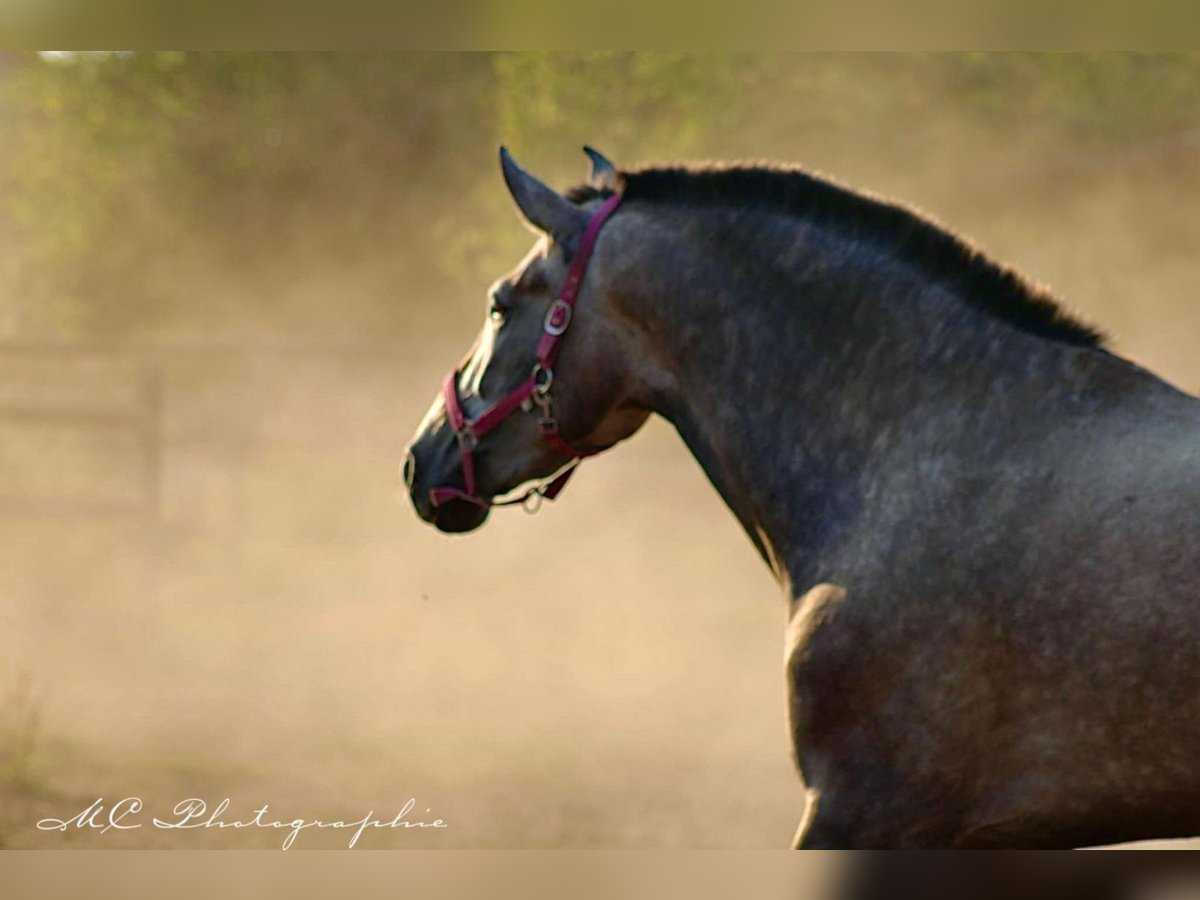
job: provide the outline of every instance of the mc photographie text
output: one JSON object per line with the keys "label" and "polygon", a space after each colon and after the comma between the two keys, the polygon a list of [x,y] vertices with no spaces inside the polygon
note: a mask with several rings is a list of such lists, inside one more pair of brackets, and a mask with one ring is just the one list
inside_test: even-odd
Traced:
{"label": "mc photographie text", "polygon": [[[347,847],[354,848],[369,829],[393,830],[398,829],[443,829],[449,826],[440,818],[419,818],[412,815],[416,807],[416,799],[409,798],[392,818],[378,818],[373,810],[355,821],[298,818],[282,819],[271,812],[269,805],[265,804],[244,816],[230,815],[231,799],[225,798],[210,811],[207,802],[198,798],[190,798],[176,803],[169,817],[154,816],[150,820],[149,826],[159,830],[268,829],[285,832],[281,847],[285,851],[291,848],[300,834],[307,830],[345,830],[351,832]],[[131,831],[147,826],[144,817],[149,815],[141,798],[127,797],[107,805],[101,797],[81,811],[66,819],[46,818],[37,823],[37,829],[44,831],[91,830],[103,834],[113,831]]]}

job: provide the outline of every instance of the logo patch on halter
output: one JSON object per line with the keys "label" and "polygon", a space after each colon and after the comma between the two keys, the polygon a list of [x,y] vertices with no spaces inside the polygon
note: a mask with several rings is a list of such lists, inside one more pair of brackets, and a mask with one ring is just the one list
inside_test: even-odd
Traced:
{"label": "logo patch on halter", "polygon": [[557,299],[547,312],[544,324],[544,331],[553,336],[562,335],[569,326],[572,315],[572,306],[561,299]]}

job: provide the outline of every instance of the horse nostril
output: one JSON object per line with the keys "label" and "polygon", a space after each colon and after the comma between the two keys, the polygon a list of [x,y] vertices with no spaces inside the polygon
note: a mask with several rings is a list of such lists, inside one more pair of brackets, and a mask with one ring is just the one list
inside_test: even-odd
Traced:
{"label": "horse nostril", "polygon": [[402,475],[405,486],[411,490],[415,471],[415,461],[412,452],[407,452],[402,468]]}

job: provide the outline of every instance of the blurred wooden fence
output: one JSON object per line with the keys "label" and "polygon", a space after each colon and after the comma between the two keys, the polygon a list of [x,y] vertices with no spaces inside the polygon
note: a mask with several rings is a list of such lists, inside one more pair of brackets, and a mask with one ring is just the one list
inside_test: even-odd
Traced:
{"label": "blurred wooden fence", "polygon": [[[438,348],[398,354],[392,342],[367,343],[225,342],[207,340],[134,345],[92,343],[0,342],[0,516],[117,516],[143,519],[159,530],[235,538],[245,522],[247,492],[254,493],[260,505],[276,502],[287,478],[299,485],[330,458],[349,465],[370,457],[379,434],[404,418],[394,409],[395,393],[417,358],[431,371],[453,352]],[[399,456],[402,435],[386,444]]]}
{"label": "blurred wooden fence", "polygon": [[[163,465],[163,376],[158,366],[131,362],[111,350],[94,345],[0,344],[0,515],[131,515],[154,523],[160,515]],[[99,491],[90,488],[102,481],[82,450],[89,448],[124,470],[124,477],[109,479]]]}

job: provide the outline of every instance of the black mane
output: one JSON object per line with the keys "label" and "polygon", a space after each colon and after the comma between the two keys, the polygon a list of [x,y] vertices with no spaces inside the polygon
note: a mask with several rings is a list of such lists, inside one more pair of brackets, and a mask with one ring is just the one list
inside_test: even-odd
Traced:
{"label": "black mane", "polygon": [[[1054,296],[1011,269],[992,260],[967,241],[911,209],[851,190],[793,167],[736,164],[679,167],[654,167],[620,172],[626,199],[702,207],[709,206],[770,210],[798,215],[821,225],[851,230],[856,237],[867,239],[941,279],[957,285],[968,302],[1024,331],[1080,346],[1103,347],[1105,335],[1067,312]],[[611,195],[610,191],[583,186],[569,190],[567,197],[577,203]]]}

